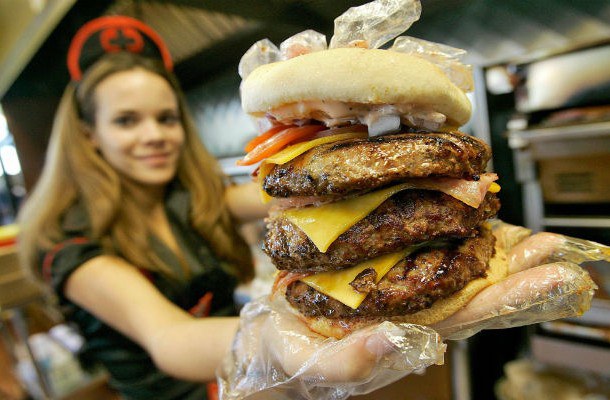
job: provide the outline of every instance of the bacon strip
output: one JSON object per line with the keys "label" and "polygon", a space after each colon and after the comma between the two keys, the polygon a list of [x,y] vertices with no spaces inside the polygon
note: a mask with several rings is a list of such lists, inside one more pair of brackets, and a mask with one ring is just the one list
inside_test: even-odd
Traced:
{"label": "bacon strip", "polygon": [[478,208],[484,198],[492,183],[498,179],[497,173],[486,173],[479,176],[479,181],[471,181],[463,179],[441,178],[422,179],[427,182],[422,184],[421,189],[437,190],[449,195],[457,199],[474,208]]}
{"label": "bacon strip", "polygon": [[276,276],[272,289],[271,293],[275,293],[278,291],[283,291],[286,287],[292,283],[305,277],[311,275],[311,273],[303,272],[304,273],[297,272],[293,272],[282,270]]}
{"label": "bacon strip", "polygon": [[[478,208],[483,201],[492,183],[498,179],[497,173],[485,173],[479,176],[479,180],[475,181],[453,178],[419,178],[406,180],[402,183],[405,187],[404,190],[413,189],[420,189],[440,191],[457,199],[474,208]],[[281,199],[279,198],[274,199],[273,208],[273,212],[293,208],[299,208],[309,206],[318,206],[338,200],[337,196],[308,196],[306,197],[293,197]]]}

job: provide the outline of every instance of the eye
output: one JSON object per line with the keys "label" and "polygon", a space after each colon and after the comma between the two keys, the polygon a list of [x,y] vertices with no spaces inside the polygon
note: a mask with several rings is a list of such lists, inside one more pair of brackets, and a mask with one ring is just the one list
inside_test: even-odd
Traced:
{"label": "eye", "polygon": [[134,126],[137,122],[137,118],[135,115],[131,114],[124,114],[116,117],[112,120],[113,124],[118,126],[121,127],[126,128]]}
{"label": "eye", "polygon": [[161,114],[158,119],[159,123],[169,126],[174,126],[180,124],[181,124],[180,114],[174,111],[169,111]]}

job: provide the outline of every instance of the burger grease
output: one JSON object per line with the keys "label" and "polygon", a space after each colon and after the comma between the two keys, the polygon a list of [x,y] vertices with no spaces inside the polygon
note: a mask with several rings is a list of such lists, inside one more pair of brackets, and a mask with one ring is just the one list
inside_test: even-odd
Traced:
{"label": "burger grease", "polygon": [[268,218],[264,249],[280,272],[273,291],[285,296],[295,311],[313,330],[326,336],[342,337],[355,329],[382,321],[411,322],[429,325],[442,320],[457,311],[482,289],[506,276],[506,264],[494,245],[495,239],[485,221],[495,216],[500,206],[495,194],[499,189],[496,175],[484,172],[491,153],[489,145],[456,129],[470,119],[471,106],[466,95],[435,65],[417,56],[385,50],[354,48],[339,48],[305,54],[291,59],[257,67],[241,84],[242,108],[251,115],[264,120],[271,129],[254,139],[244,163],[260,162],[258,176],[264,199],[275,198],[275,206]]}

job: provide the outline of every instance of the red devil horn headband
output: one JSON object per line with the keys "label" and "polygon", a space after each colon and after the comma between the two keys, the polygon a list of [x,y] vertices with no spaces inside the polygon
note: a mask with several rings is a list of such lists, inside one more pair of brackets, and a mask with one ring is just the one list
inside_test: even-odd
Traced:
{"label": "red devil horn headband", "polygon": [[167,47],[161,38],[151,27],[136,19],[124,16],[108,16],[98,18],[87,23],[80,28],[72,40],[68,52],[67,63],[72,81],[80,81],[85,70],[102,56],[107,53],[126,51],[162,60],[167,70],[171,71],[173,67],[171,56]]}

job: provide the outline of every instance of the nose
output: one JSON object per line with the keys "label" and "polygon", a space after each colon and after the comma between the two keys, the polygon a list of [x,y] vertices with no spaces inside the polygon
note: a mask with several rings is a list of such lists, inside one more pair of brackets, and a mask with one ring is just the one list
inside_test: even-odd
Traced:
{"label": "nose", "polygon": [[146,142],[156,142],[163,141],[166,137],[166,133],[165,129],[162,124],[161,124],[155,119],[150,119],[146,120],[142,127],[142,140]]}

